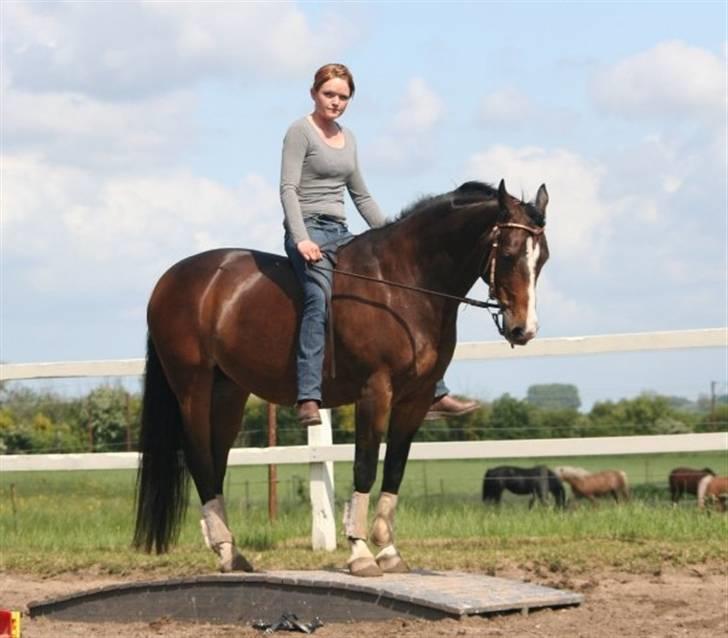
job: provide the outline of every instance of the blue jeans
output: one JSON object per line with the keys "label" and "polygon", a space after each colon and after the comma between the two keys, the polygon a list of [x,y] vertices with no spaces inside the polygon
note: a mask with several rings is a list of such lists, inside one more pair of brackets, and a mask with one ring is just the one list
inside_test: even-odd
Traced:
{"label": "blue jeans", "polygon": [[[319,246],[322,254],[322,260],[309,266],[299,252],[293,239],[286,233],[284,243],[286,253],[291,261],[295,273],[302,286],[304,297],[303,314],[301,320],[296,362],[297,366],[297,382],[298,386],[297,401],[314,400],[321,402],[322,371],[326,336],[327,300],[331,296],[333,273],[328,270],[335,266],[335,254],[338,247],[354,238],[344,223],[322,216],[303,219],[310,239]],[[323,266],[326,270],[316,267],[316,265]]]}
{"label": "blue jeans", "polygon": [[[299,252],[293,240],[287,232],[284,239],[284,247],[303,290],[304,302],[300,328],[296,361],[297,371],[297,401],[315,400],[321,402],[321,391],[324,351],[326,339],[327,299],[331,297],[333,274],[329,269],[335,268],[337,248],[354,238],[345,224],[324,216],[317,216],[304,219],[309,238],[321,248],[322,260],[316,263],[326,269],[308,265]],[[439,380],[435,389],[434,399],[438,399],[450,393],[443,380]]]}

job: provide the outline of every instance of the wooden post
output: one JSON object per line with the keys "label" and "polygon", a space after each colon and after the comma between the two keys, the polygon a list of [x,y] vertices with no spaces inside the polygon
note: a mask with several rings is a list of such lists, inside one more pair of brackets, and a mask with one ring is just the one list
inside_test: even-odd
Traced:
{"label": "wooden post", "polygon": [[[272,464],[268,466],[268,509],[269,521],[275,521],[277,518],[277,466]],[[268,447],[274,447],[277,445],[277,429],[276,408],[275,404],[268,403],[267,409],[268,421]]]}
{"label": "wooden post", "polygon": [[131,422],[131,415],[130,396],[128,390],[125,394],[125,405],[126,427],[126,451],[132,451],[132,436],[131,431],[132,427]]}
{"label": "wooden post", "polygon": [[[336,528],[334,516],[334,469],[332,461],[317,463],[310,463],[309,467],[310,481],[310,497],[312,508],[312,546],[314,550],[321,549],[332,551],[336,549]],[[326,446],[332,444],[331,410],[320,410],[322,425],[308,427],[308,446]]]}

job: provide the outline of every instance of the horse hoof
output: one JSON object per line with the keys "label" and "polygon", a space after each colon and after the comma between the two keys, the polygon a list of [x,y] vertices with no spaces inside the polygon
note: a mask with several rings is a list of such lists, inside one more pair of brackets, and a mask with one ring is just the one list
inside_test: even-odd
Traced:
{"label": "horse hoof", "polygon": [[222,573],[241,572],[253,572],[254,568],[237,549],[231,543],[223,543],[220,547],[220,570]]}
{"label": "horse hoof", "polygon": [[354,560],[348,564],[350,575],[358,577],[381,577],[383,573],[376,561],[372,558],[368,557],[361,557]]}
{"label": "horse hoof", "polygon": [[242,554],[239,553],[234,557],[232,567],[232,571],[241,572],[255,572],[254,567],[247,560]]}
{"label": "horse hoof", "polygon": [[385,556],[377,559],[376,562],[380,569],[384,573],[407,573],[410,571],[408,566],[398,553],[396,555],[390,556]]}

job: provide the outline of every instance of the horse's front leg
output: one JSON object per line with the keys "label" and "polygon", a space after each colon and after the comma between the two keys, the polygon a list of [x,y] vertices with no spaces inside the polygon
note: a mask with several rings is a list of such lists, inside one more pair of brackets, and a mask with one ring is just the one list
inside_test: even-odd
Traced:
{"label": "horse's front leg", "polygon": [[356,404],[356,436],[354,470],[354,492],[345,510],[344,521],[345,532],[350,546],[350,556],[347,563],[350,573],[355,576],[368,577],[381,576],[382,572],[367,544],[368,528],[368,513],[370,493],[376,477],[380,442],[387,425],[391,393],[389,381],[385,379],[374,379],[369,384],[362,397]]}
{"label": "horse's front leg", "polygon": [[380,550],[376,556],[376,561],[383,572],[390,573],[405,572],[410,571],[395,545],[394,523],[399,490],[404,474],[412,440],[426,413],[430,403],[428,394],[420,400],[412,402],[404,406],[399,406],[392,410],[388,435],[381,494],[378,502],[370,536],[371,540]]}

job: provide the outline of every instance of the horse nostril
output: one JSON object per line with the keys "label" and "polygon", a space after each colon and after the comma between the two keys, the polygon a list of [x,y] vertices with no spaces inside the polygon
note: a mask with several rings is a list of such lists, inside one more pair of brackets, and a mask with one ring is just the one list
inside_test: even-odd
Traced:
{"label": "horse nostril", "polygon": [[518,326],[514,327],[511,331],[511,337],[514,339],[522,339],[524,336],[525,332],[523,328]]}

